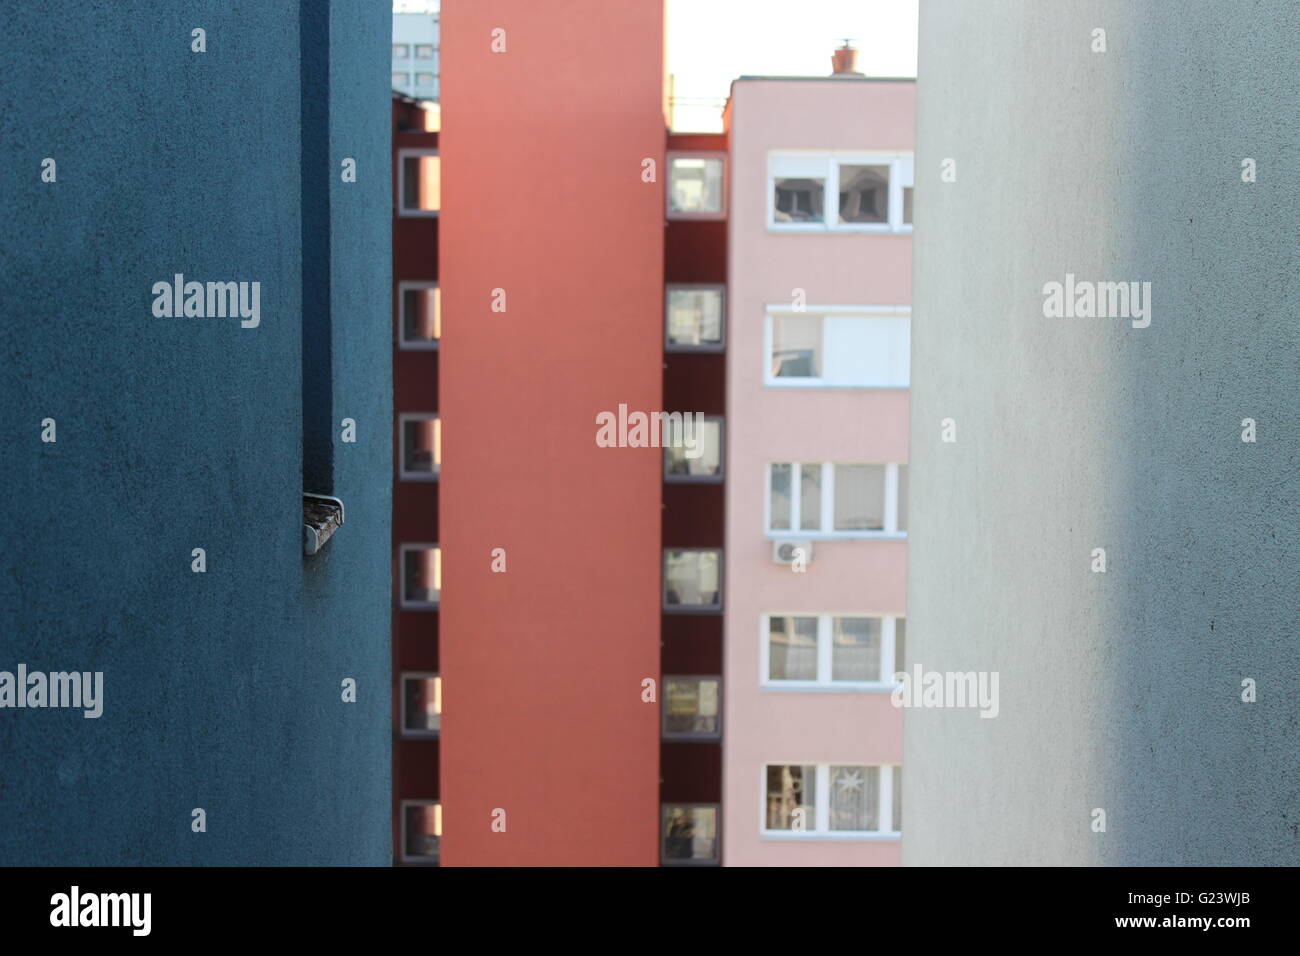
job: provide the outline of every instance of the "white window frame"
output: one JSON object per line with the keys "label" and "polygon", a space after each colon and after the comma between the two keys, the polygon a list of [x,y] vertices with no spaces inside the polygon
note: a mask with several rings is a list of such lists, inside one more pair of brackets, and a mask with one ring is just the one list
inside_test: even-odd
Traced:
{"label": "white window frame", "polygon": [[[765,840],[874,841],[883,842],[901,840],[901,831],[893,829],[893,768],[902,764],[894,763],[862,763],[858,758],[820,763],[798,759],[782,760],[765,760],[759,767],[759,836]],[[830,830],[830,770],[832,766],[875,768],[879,770],[879,811],[881,830]],[[767,829],[767,769],[772,766],[811,766],[815,767],[814,784],[814,812],[812,825],[805,831]]]}
{"label": "white window frame", "polygon": [[[764,386],[778,388],[813,388],[898,390],[910,388],[910,354],[908,360],[906,381],[901,384],[864,384],[827,381],[824,376],[810,377],[777,377],[772,373],[772,354],[774,342],[774,316],[797,315],[813,318],[859,318],[865,320],[885,318],[906,318],[909,324],[909,335],[912,309],[909,305],[840,306],[818,306],[810,305],[799,308],[789,304],[768,304],[765,310],[764,327],[764,343],[762,353]],[[823,321],[819,358],[824,370],[826,353],[825,334],[826,325]]]}
{"label": "white window frame", "polygon": [[[659,804],[659,818],[658,822],[660,857],[660,866],[716,866],[721,864],[722,824],[721,804],[702,802],[664,801]],[[671,806],[690,809],[710,809],[714,811],[715,848],[717,856],[712,860],[679,859],[668,859],[666,855],[666,844],[667,836],[664,832],[664,811]]]}
{"label": "white window frame", "polygon": [[406,583],[405,568],[406,553],[410,551],[434,549],[440,550],[440,546],[436,543],[401,543],[399,554],[399,604],[402,609],[411,610],[436,610],[440,607],[441,585],[438,589],[440,600],[433,602],[407,600],[405,587]]}
{"label": "white window frame", "polygon": [[[760,614],[759,682],[762,689],[786,692],[840,691],[845,692],[891,692],[899,686],[892,676],[902,670],[901,662],[896,659],[896,625],[898,620],[907,618],[906,613],[893,613],[857,611],[814,612],[808,611],[773,611]],[[873,618],[881,620],[881,650],[880,673],[889,677],[878,681],[857,681],[833,680],[833,618]],[[817,619],[817,678],[810,680],[773,679],[770,674],[770,619],[785,617],[809,617]]]}
{"label": "white window frame", "polygon": [[[846,539],[905,540],[909,532],[898,529],[898,507],[899,465],[904,463],[858,462],[809,462],[788,461],[767,463],[764,467],[764,526],[766,539],[774,541],[791,540],[842,540]],[[883,513],[885,527],[881,530],[834,530],[835,470],[836,465],[874,465],[885,469]],[[801,519],[801,468],[806,465],[820,466],[821,470],[819,528],[815,530],[798,530]],[[773,529],[772,524],[772,467],[776,464],[791,465],[791,529]]]}
{"label": "white window frame", "polygon": [[688,475],[672,474],[668,473],[669,459],[669,447],[664,447],[663,464],[663,482],[674,484],[718,484],[724,482],[726,454],[726,431],[725,416],[715,415],[704,415],[702,422],[717,422],[719,426],[719,472],[715,475]]}
{"label": "white window frame", "polygon": [[[437,672],[411,671],[404,671],[399,674],[400,712],[400,736],[404,739],[437,739],[440,735],[440,728],[434,731],[415,729],[408,729],[407,724],[407,710],[405,686],[407,680],[440,680],[440,676]],[[439,690],[439,722],[441,725],[441,690]]]}
{"label": "white window frame", "polygon": [[[399,473],[399,480],[415,482],[437,482],[440,478],[440,461],[435,463],[435,469],[432,473],[406,471],[406,444],[405,423],[415,421],[432,421],[439,422],[436,433],[436,444],[440,446],[440,415],[436,413],[400,413],[398,427],[399,451],[398,463]],[[439,452],[438,456],[440,459],[440,447],[435,450]]]}
{"label": "white window frame", "polygon": [[[661,595],[662,609],[663,613],[686,614],[721,614],[725,603],[724,580],[725,567],[724,562],[725,553],[723,548],[694,547],[667,547],[662,549],[661,566]],[[670,552],[697,553],[716,553],[718,557],[718,601],[716,605],[670,605],[667,600],[668,594],[667,556]]]}
{"label": "white window frame", "polygon": [[[440,210],[426,210],[410,209],[405,206],[405,158],[421,156],[440,156],[440,150],[436,148],[411,147],[399,149],[397,167],[398,182],[397,199],[397,212],[400,217],[421,218],[437,218],[440,214]],[[438,201],[441,207],[441,194]],[[440,192],[441,190],[441,175],[440,177]]]}
{"label": "white window frame", "polygon": [[[724,151],[702,150],[668,150],[665,157],[666,170],[668,178],[664,192],[665,216],[670,220],[703,221],[715,221],[727,219],[729,178],[728,161],[728,153]],[[720,160],[722,164],[721,191],[721,209],[717,212],[683,212],[671,210],[671,195],[673,159],[690,159]]]}
{"label": "white window frame", "polygon": [[421,340],[409,340],[405,338],[405,292],[410,291],[417,291],[431,289],[436,290],[440,289],[440,282],[433,280],[401,280],[398,284],[398,319],[396,332],[397,336],[397,345],[400,350],[419,351],[438,351],[440,339],[435,339],[431,341]]}
{"label": "white window frame", "polygon": [[439,807],[439,825],[441,829],[441,816],[440,801],[431,799],[405,799],[400,801],[399,846],[399,859],[404,863],[441,864],[441,834],[439,834],[439,857],[417,856],[407,855],[407,824],[406,811],[408,807],[427,806]]}
{"label": "white window frame", "polygon": [[[727,294],[725,284],[709,283],[667,283],[665,287],[663,310],[664,342],[664,351],[668,353],[719,353],[725,351],[727,328]],[[720,330],[721,336],[718,344],[692,345],[672,342],[670,338],[669,325],[669,315],[670,293],[677,290],[693,291],[698,290],[717,290],[720,294],[721,325]]]}
{"label": "white window frame", "polygon": [[[910,235],[913,231],[912,224],[903,223],[903,190],[906,179],[914,188],[914,151],[789,150],[769,151],[767,162],[767,228],[769,232],[874,234],[883,235]],[[785,157],[804,161],[820,159],[825,163],[823,209],[823,223],[780,223],[775,220],[775,181],[778,177],[777,168]],[[889,166],[890,171],[889,194],[889,221],[885,223],[838,223],[839,166],[841,165]]]}
{"label": "white window frame", "polygon": [[[663,699],[661,709],[661,739],[665,741],[684,741],[717,742],[721,740],[723,715],[723,680],[720,674],[666,674],[661,677],[663,688]],[[668,701],[667,684],[668,680],[715,680],[718,686],[718,710],[717,719],[718,731],[711,733],[670,732],[667,727],[669,713],[667,709]]]}

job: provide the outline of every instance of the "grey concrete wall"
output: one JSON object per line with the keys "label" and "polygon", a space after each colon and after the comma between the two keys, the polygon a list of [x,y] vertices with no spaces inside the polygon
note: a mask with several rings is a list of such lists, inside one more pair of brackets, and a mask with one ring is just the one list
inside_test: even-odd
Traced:
{"label": "grey concrete wall", "polygon": [[[389,788],[390,402],[389,6],[383,0],[301,4],[290,1],[91,4],[71,1],[0,6],[0,430],[0,669],[104,671],[104,716],[86,720],[80,711],[0,709],[0,863],[387,864],[391,859]],[[179,272],[189,279],[261,281],[261,323],[248,330],[232,319],[154,317],[151,286]],[[332,426],[317,433],[331,470],[317,477],[347,502],[347,523],[316,557],[301,555],[304,409],[331,406]],[[327,366],[304,379],[304,338],[327,338]],[[323,131],[299,121],[316,85],[328,104]],[[327,294],[305,317],[302,293],[328,279]],[[357,443],[337,444],[343,416],[357,420]],[[358,183],[339,181],[343,156],[358,159]],[[342,703],[341,680],[358,681],[358,703]],[[191,572],[191,550],[206,549],[207,573]],[[57,160],[57,182],[40,181],[44,157]],[[57,420],[57,443],[40,441],[44,418]],[[206,29],[207,53],[191,51],[191,30]],[[207,811],[207,833],[191,831],[193,808]],[[325,68],[304,84],[303,59]],[[329,218],[310,218],[326,199]]]}
{"label": "grey concrete wall", "polygon": [[[1062,3],[928,0],[921,8],[914,294],[908,667],[1000,672],[1000,715],[982,720],[974,710],[909,709],[905,721],[905,864],[1276,864],[1297,862],[1297,541],[1296,222],[1297,6],[1288,0],[1231,3],[1166,0]],[[1068,273],[1081,279],[1151,281],[1153,314],[1147,329],[1118,318],[1044,318],[1042,286]],[[1257,160],[1257,182],[1242,182],[1241,160]],[[1257,421],[1258,442],[1240,440],[1244,418]],[[1091,571],[1093,548],[1106,549],[1107,572]],[[1240,700],[1246,678],[1258,681],[1258,702]],[[1106,53],[1091,50],[1093,28],[1106,30]],[[945,158],[956,159],[957,181],[940,180]],[[955,419],[957,441],[942,442],[941,422]],[[1106,810],[1106,832],[1092,831],[1093,808]]]}

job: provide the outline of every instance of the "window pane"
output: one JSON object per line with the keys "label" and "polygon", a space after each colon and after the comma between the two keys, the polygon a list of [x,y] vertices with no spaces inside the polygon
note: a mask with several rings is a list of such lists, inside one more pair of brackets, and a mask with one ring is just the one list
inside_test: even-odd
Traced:
{"label": "window pane", "polygon": [[665,861],[670,860],[718,861],[717,822],[717,808],[667,805],[663,807],[663,856]]}
{"label": "window pane", "polygon": [[409,806],[404,807],[405,835],[404,854],[408,857],[419,857],[437,860],[439,855],[441,820],[440,806],[436,804]]}
{"label": "window pane", "polygon": [[[811,765],[767,765],[766,830],[800,830],[813,831],[815,827],[815,767]],[[796,811],[801,811],[796,817]]]}
{"label": "window pane", "polygon": [[720,678],[666,678],[665,683],[665,710],[664,733],[669,735],[716,736],[719,731],[719,696]]}
{"label": "window pane", "polygon": [[403,551],[404,566],[404,601],[412,603],[437,603],[440,595],[440,548],[413,548]]}
{"label": "window pane", "polygon": [[403,422],[402,446],[404,455],[402,466],[403,477],[414,475],[437,475],[440,467],[440,421],[436,418],[422,418],[418,419],[408,419]]}
{"label": "window pane", "polygon": [[821,373],[822,317],[818,316],[794,315],[773,315],[772,377],[819,377]]}
{"label": "window pane", "polygon": [[908,186],[903,189],[903,223],[908,224],[912,224],[913,187]]}
{"label": "window pane", "polygon": [[880,679],[882,621],[878,618],[852,617],[835,617],[832,622],[832,681],[876,681]]}
{"label": "window pane", "polygon": [[440,727],[441,701],[441,682],[439,677],[425,678],[404,677],[403,682],[405,709],[405,731],[430,732],[438,731]]}
{"label": "window pane", "polygon": [[904,532],[908,529],[908,468],[907,464],[900,464],[898,468],[897,520],[897,529]]}
{"label": "window pane", "polygon": [[403,208],[407,210],[436,211],[440,209],[440,157],[436,155],[418,155],[403,157]]}
{"label": "window pane", "polygon": [[669,209],[675,213],[720,213],[722,209],[722,191],[723,163],[721,159],[707,158],[675,157],[670,164]]}
{"label": "window pane", "polygon": [[409,46],[405,44],[392,44],[392,59],[406,59],[409,55]]}
{"label": "window pane", "polygon": [[717,346],[721,344],[723,325],[721,289],[686,289],[677,288],[667,290],[667,316],[668,340],[671,345],[694,346]]}
{"label": "window pane", "polygon": [[774,680],[817,680],[817,644],[818,622],[816,617],[793,617],[771,616],[769,620],[769,679]]}
{"label": "window pane", "polygon": [[806,464],[801,466],[800,530],[819,530],[821,526],[821,484],[822,468],[820,464]]}
{"label": "window pane", "polygon": [[415,75],[415,85],[418,87],[430,87],[434,85],[436,77],[434,73],[428,72],[417,72]]}
{"label": "window pane", "polygon": [[881,465],[835,465],[834,530],[883,530],[884,476],[885,468]]}
{"label": "window pane", "polygon": [[902,777],[901,766],[893,766],[892,771],[892,831],[901,832],[902,812]]}
{"label": "window pane", "polygon": [[407,342],[436,342],[440,337],[440,288],[427,288],[405,289],[402,293],[402,328],[403,340]]}
{"label": "window pane", "polygon": [[791,178],[777,177],[775,181],[775,201],[774,221],[778,223],[819,223],[824,221],[823,210],[824,178]]}
{"label": "window pane", "polygon": [[[670,418],[665,437],[666,474],[702,478],[721,476],[721,458],[722,422],[717,419],[705,419],[698,422],[691,415],[689,428],[686,427],[686,415],[680,423]],[[693,451],[685,445],[688,438],[695,447]]]}
{"label": "window pane", "polygon": [[905,624],[906,618],[900,617],[895,619],[895,672],[901,672],[905,670]]}
{"label": "window pane", "polygon": [[831,766],[830,771],[830,814],[829,829],[834,830],[861,830],[874,831],[879,829],[879,768],[859,766]]}
{"label": "window pane", "polygon": [[839,221],[846,223],[888,223],[889,166],[839,165]]}
{"label": "window pane", "polygon": [[791,530],[791,481],[792,465],[788,463],[774,463],[769,466],[770,496],[770,530]]}
{"label": "window pane", "polygon": [[409,82],[409,74],[401,72],[392,72],[391,82],[392,86],[397,87],[406,86]]}
{"label": "window pane", "polygon": [[426,44],[418,44],[415,48],[415,54],[418,59],[433,59],[435,46]]}
{"label": "window pane", "polygon": [[669,551],[666,555],[666,604],[670,606],[693,607],[716,607],[720,605],[719,577],[719,551]]}

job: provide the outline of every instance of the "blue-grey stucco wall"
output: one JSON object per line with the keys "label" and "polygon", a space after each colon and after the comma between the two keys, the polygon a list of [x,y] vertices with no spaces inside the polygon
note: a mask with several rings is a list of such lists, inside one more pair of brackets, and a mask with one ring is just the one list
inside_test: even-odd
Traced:
{"label": "blue-grey stucco wall", "polygon": [[[0,399],[0,669],[104,671],[104,716],[86,720],[80,711],[0,709],[0,864],[390,864],[391,856],[389,667],[391,423],[389,84],[390,6],[382,0],[309,4],[328,9],[328,31],[289,0],[101,3],[67,2],[0,5]],[[150,287],[178,273],[195,280],[260,281],[261,325],[243,329],[234,318],[155,318]],[[326,481],[346,505],[346,524],[315,557],[303,557],[301,495],[304,490],[304,410],[331,407]],[[312,78],[329,101],[326,136],[303,136],[303,56],[328,68]],[[304,203],[329,199],[327,258],[304,257]],[[328,368],[303,382],[304,333],[328,338]],[[328,296],[304,317],[302,292],[328,277]],[[358,182],[341,182],[342,158],[357,159]],[[357,421],[357,442],[339,442],[343,417]],[[191,571],[193,548],[206,549],[207,573]],[[57,160],[57,182],[40,181],[45,157]],[[40,441],[45,418],[57,421],[57,443]],[[192,832],[192,809],[206,810],[207,832]],[[356,704],[341,700],[345,677],[359,685]],[[193,28],[206,30],[206,53],[191,51]]]}
{"label": "blue-grey stucco wall", "polygon": [[[909,667],[1000,672],[1000,714],[983,720],[973,711],[909,709],[905,722],[905,864],[1280,864],[1297,862],[1297,522],[1297,221],[1297,6],[1289,0],[1055,3],[930,1],[921,8],[911,438],[912,488],[909,553]],[[1042,286],[1068,273],[1081,279],[1152,282],[1152,324],[1143,330],[1120,318],[1044,318]],[[1242,182],[1242,159],[1257,160],[1257,182]],[[1246,417],[1258,423],[1255,444],[1240,440]],[[1106,549],[1107,571],[1092,571],[1094,548]],[[1091,50],[1095,28],[1106,30],[1106,53]],[[1246,678],[1257,681],[1257,702],[1241,700]],[[955,159],[956,182],[941,180],[942,162]],[[956,442],[942,441],[943,420],[955,421]],[[1093,830],[1098,808],[1105,811],[1105,832]]]}

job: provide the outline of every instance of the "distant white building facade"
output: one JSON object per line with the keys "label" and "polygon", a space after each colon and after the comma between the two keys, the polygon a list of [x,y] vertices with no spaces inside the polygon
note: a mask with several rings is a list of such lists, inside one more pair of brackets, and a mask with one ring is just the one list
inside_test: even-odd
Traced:
{"label": "distant white building facade", "polygon": [[439,99],[439,49],[440,45],[439,6],[437,2],[394,2],[392,45],[392,89],[417,99],[435,101]]}

